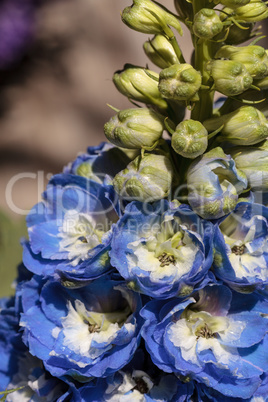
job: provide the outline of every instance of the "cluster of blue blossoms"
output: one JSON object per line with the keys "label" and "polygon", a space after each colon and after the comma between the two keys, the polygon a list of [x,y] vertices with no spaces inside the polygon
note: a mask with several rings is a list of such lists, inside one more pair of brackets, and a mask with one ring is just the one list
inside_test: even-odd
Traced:
{"label": "cluster of blue blossoms", "polygon": [[[178,17],[150,0],[135,0],[122,13],[122,20],[131,28],[156,36],[145,44],[146,55],[162,70],[159,74],[144,68],[128,64],[112,78],[118,90],[134,102],[136,108],[118,111],[103,128],[110,142],[89,148],[50,180],[43,195],[43,201],[34,206],[27,217],[28,239],[23,240],[23,262],[19,267],[15,296],[1,301],[0,328],[0,389],[7,392],[6,401],[61,402],[126,402],[130,401],[185,402],[229,401],[268,402],[268,244],[268,123],[264,106],[241,105],[239,95],[251,97],[253,90],[265,95],[268,89],[268,53],[257,45],[236,48],[228,44],[233,27],[241,42],[249,38],[253,28],[253,17],[259,22],[268,15],[267,4],[259,0],[209,0],[175,1]],[[194,67],[186,63],[170,27],[182,33],[179,20],[188,24],[193,36],[196,55]],[[214,89],[227,96],[213,107]],[[182,120],[186,106],[191,109],[191,119]],[[171,135],[171,141],[163,138],[164,129]],[[218,3],[225,7],[221,13],[214,9]],[[147,108],[137,107],[136,102],[146,103]]]}
{"label": "cluster of blue blossoms", "polygon": [[[264,401],[268,392],[268,318],[268,301],[266,295],[268,276],[268,209],[263,205],[244,201],[239,203],[232,213],[212,222],[201,218],[188,205],[166,200],[145,203],[134,201],[128,202],[116,196],[111,181],[110,171],[121,170],[125,155],[115,147],[104,143],[97,147],[91,147],[60,174],[52,177],[43,196],[44,200],[33,208],[27,218],[29,239],[23,242],[23,263],[20,267],[15,298],[2,300],[0,322],[1,390],[23,387],[7,396],[8,401],[24,400],[39,401],[81,401],[208,401],[229,400]],[[84,166],[91,170],[91,179],[76,173]]]}

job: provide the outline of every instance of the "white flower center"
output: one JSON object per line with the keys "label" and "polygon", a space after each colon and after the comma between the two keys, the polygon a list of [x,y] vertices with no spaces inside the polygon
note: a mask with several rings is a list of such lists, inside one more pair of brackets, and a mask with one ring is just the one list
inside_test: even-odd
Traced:
{"label": "white flower center", "polygon": [[[63,331],[64,336],[65,336],[63,344],[73,351],[77,354],[91,358],[96,358],[108,350],[112,348],[112,343],[123,324],[128,331],[134,331],[134,325],[130,323],[125,323],[131,312],[129,305],[124,310],[107,313],[104,313],[92,311],[88,311],[85,306],[80,300],[75,300],[74,307],[70,301],[68,305],[68,315],[62,319]],[[92,346],[92,342],[94,343],[94,347]]]}
{"label": "white flower center", "polygon": [[133,249],[133,253],[127,256],[131,270],[138,266],[142,271],[149,272],[151,281],[158,281],[164,278],[171,277],[174,282],[191,270],[199,248],[195,245],[186,229],[176,217],[172,218],[167,215],[156,233],[150,232],[150,235],[146,238],[142,238],[134,242],[128,244],[128,248]]}
{"label": "white flower center", "polygon": [[58,236],[61,238],[60,245],[60,251],[68,251],[68,257],[71,261],[71,265],[76,266],[80,260],[86,260],[89,256],[89,251],[101,243],[103,235],[107,229],[103,224],[97,225],[97,222],[89,215],[83,213],[79,213],[74,210],[69,210],[65,215],[62,227],[60,228]]}
{"label": "white flower center", "polygon": [[231,341],[239,338],[245,327],[245,323],[239,321],[235,321],[227,317],[218,316],[214,316],[207,312],[203,311],[195,312],[190,309],[186,309],[183,313],[180,320],[171,324],[168,330],[168,336],[172,343],[181,350],[181,354],[183,359],[199,366],[201,366],[198,357],[198,353],[210,349],[214,355],[219,364],[226,365],[231,357],[231,360],[233,358],[232,353],[229,357],[228,347],[227,349],[219,340],[227,340]]}
{"label": "white flower center", "polygon": [[104,400],[108,402],[144,402],[146,401],[144,394],[146,394],[151,390],[154,385],[152,381],[148,375],[144,372],[139,370],[133,370],[132,374],[119,371],[122,376],[122,382],[119,386],[115,383],[108,386],[104,396]]}
{"label": "white flower center", "polygon": [[268,249],[268,236],[265,236],[263,232],[258,233],[258,227],[267,226],[265,218],[261,216],[256,216],[248,221],[244,220],[241,222],[237,222],[234,218],[230,219],[228,218],[222,223],[220,227],[223,233],[226,244],[229,246],[228,256],[238,278],[249,277],[257,277],[262,280],[267,280],[268,276],[268,269],[266,261],[263,255]]}

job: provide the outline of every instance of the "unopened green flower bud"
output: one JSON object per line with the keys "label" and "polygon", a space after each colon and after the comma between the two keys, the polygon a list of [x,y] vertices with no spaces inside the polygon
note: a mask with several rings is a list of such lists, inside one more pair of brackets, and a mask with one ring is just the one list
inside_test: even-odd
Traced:
{"label": "unopened green flower bud", "polygon": [[216,12],[212,9],[204,8],[199,11],[199,12],[195,14],[193,24],[193,30],[194,34],[200,38],[206,39],[210,39],[221,32],[223,28],[223,24]]}
{"label": "unopened green flower bud", "polygon": [[113,183],[115,190],[119,195],[130,200],[138,200],[144,202],[150,202],[159,200],[168,196],[170,192],[171,188],[173,175],[172,164],[167,156],[155,154],[145,154],[144,157],[139,156],[131,162],[130,162],[126,168],[115,176]]}
{"label": "unopened green flower bud", "polygon": [[210,72],[213,78],[216,90],[227,96],[239,95],[250,87],[253,81],[253,79],[243,64],[237,61],[229,60],[214,60],[207,64],[207,68]]}
{"label": "unopened green flower bud", "polygon": [[268,148],[263,147],[241,147],[231,150],[231,154],[236,164],[237,168],[244,172],[247,177],[250,187],[252,191],[268,191]]}
{"label": "unopened green flower bud", "polygon": [[264,140],[268,135],[268,123],[263,113],[256,108],[251,106],[243,106],[232,112],[222,116],[213,118],[206,120],[203,124],[209,132],[215,130],[223,125],[221,132],[221,135],[217,138],[222,141],[227,141],[232,144],[239,145],[251,145],[256,144]]}
{"label": "unopened green flower bud", "polygon": [[266,3],[260,0],[251,0],[249,3],[243,6],[236,8],[235,11],[236,15],[233,17],[236,19],[240,22],[241,20],[247,22],[256,22],[261,21],[267,18],[268,14],[268,9]]}
{"label": "unopened green flower bud", "polygon": [[196,70],[189,64],[185,63],[181,64],[176,64],[172,66],[161,71],[159,75],[159,90],[163,97],[165,98],[177,100],[190,100],[194,98],[200,88],[201,84],[201,74]]}
{"label": "unopened green flower bud", "polygon": [[[229,28],[228,35],[225,41],[226,44],[237,45],[242,43],[250,39],[251,38],[251,34],[254,26],[254,23],[240,23],[240,26],[239,26],[235,24],[231,25]],[[222,13],[223,16],[226,17],[226,15]],[[240,28],[241,25],[245,29]]]}
{"label": "unopened green flower bud", "polygon": [[116,146],[131,149],[139,149],[143,147],[150,147],[154,145],[157,140],[161,137],[164,129],[163,120],[160,116],[153,111],[145,108],[136,109],[132,108],[121,111],[111,118],[104,126],[104,132],[108,140]]}
{"label": "unopened green flower bud", "polygon": [[244,6],[250,2],[250,0],[220,0],[220,3],[225,6],[230,8],[235,9],[238,7]]}
{"label": "unopened green flower bud", "polygon": [[[113,77],[113,81],[118,90],[124,95],[129,98],[133,100],[155,105],[161,109],[167,109],[167,103],[162,97],[158,89],[158,82],[149,76],[155,77],[158,81],[159,75],[152,71],[136,66],[130,64],[126,64],[123,70],[116,72]],[[145,72],[147,71],[150,75],[150,76]]]}
{"label": "unopened green flower bud", "polygon": [[158,34],[151,40],[146,41],[143,46],[145,52],[149,59],[156,65],[162,69],[166,68],[175,64],[179,64],[179,61],[173,47],[168,39],[164,35]]}
{"label": "unopened green flower bud", "polygon": [[248,72],[255,78],[262,78],[268,74],[268,57],[266,52],[264,48],[260,46],[255,45],[240,47],[225,45],[216,53],[215,58],[226,58],[234,61],[238,61],[243,64],[244,64]]}
{"label": "unopened green flower bud", "polygon": [[174,0],[174,4],[177,11],[181,18],[191,20],[193,19],[193,7],[191,3],[190,3],[186,0]]}
{"label": "unopened green flower bud", "polygon": [[208,143],[208,133],[204,126],[198,121],[190,119],[181,122],[177,126],[174,133],[172,135],[172,139],[171,144],[175,152],[186,158],[193,159],[200,155],[204,153],[207,147]]}
{"label": "unopened green flower bud", "polygon": [[174,28],[182,35],[182,29],[178,19],[175,16],[153,2],[149,0],[133,0],[132,6],[127,7],[123,10],[122,15],[122,20],[126,25],[135,30],[143,33],[152,34],[156,34],[165,32],[166,27],[170,26]]}

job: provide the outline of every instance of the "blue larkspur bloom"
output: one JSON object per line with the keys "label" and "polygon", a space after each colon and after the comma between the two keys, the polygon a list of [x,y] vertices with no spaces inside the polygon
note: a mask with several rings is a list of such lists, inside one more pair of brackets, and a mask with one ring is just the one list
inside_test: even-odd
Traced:
{"label": "blue larkspur bloom", "polygon": [[268,302],[262,297],[253,293],[246,296],[233,291],[223,285],[210,285],[199,291],[192,296],[180,302],[177,298],[168,302],[156,300],[151,301],[142,309],[141,314],[146,321],[143,327],[142,334],[145,340],[146,347],[154,363],[163,371],[176,373],[182,375],[214,389],[225,396],[245,399],[251,397],[261,385],[263,377],[268,368],[267,350],[268,344]]}
{"label": "blue larkspur bloom", "polygon": [[147,402],[167,402],[190,401],[191,396],[193,393],[193,384],[182,383],[175,375],[171,374],[163,373],[156,378],[153,378],[142,370],[120,370],[119,372],[105,379],[101,379],[93,389],[90,384],[81,388],[80,393],[84,401],[91,402]]}
{"label": "blue larkspur bloom", "polygon": [[113,201],[110,196],[111,190],[110,186],[103,186],[86,178],[68,174],[58,174],[51,179],[43,196],[44,200],[33,207],[27,218],[29,242],[24,242],[23,262],[30,271],[37,274],[47,276],[53,276],[57,279],[61,279],[67,286],[78,285],[96,278],[111,269],[108,253],[110,246],[113,224],[118,218]]}
{"label": "blue larkspur bloom", "polygon": [[188,201],[195,212],[205,219],[217,219],[229,213],[235,208],[240,194],[247,186],[247,180],[246,175],[237,169],[234,161],[230,155],[226,155],[220,147],[217,147],[197,158],[190,166],[187,173]]}
{"label": "blue larkspur bloom", "polygon": [[43,360],[45,368],[53,375],[60,377],[66,375],[71,376],[76,380],[87,381],[92,377],[101,377],[109,375],[117,371],[129,362],[138,346],[140,338],[140,331],[142,320],[139,315],[141,304],[140,296],[127,288],[125,284],[113,281],[108,277],[99,278],[87,286],[77,289],[67,289],[58,282],[50,280],[45,280],[38,276],[34,276],[31,281],[25,283],[21,290],[21,296],[23,311],[20,324],[24,329],[23,340],[27,345],[31,354]]}
{"label": "blue larkspur bloom", "polygon": [[138,202],[133,202],[127,205],[123,216],[115,227],[112,242],[112,247],[110,252],[111,262],[125,279],[130,287],[149,296],[157,298],[167,298],[175,296],[182,297],[191,293],[196,289],[204,286],[213,279],[213,275],[208,272],[212,262],[212,242],[214,227],[212,223],[201,219],[186,205],[175,206],[165,201],[152,204],[145,204]]}
{"label": "blue larkspur bloom", "polygon": [[[165,402],[241,402],[241,398],[234,398],[226,396],[212,388],[192,380],[188,377],[178,376],[172,373],[165,373],[160,370],[155,370],[155,366],[151,364],[150,368],[144,371],[143,369],[135,369],[131,364],[114,374],[105,378],[98,379],[85,384],[79,388],[79,394],[83,402]],[[267,402],[267,392],[268,390],[267,377],[264,373],[261,385],[251,398],[243,399],[244,402]]]}
{"label": "blue larkspur bloom", "polygon": [[18,305],[13,298],[5,300],[1,300],[0,325],[0,357],[1,361],[0,372],[0,392],[20,388],[22,388],[7,395],[6,402],[26,401],[39,402],[52,402],[68,400],[72,396],[74,401],[79,401],[80,397],[75,385],[68,380],[65,382],[55,377],[52,377],[50,373],[45,370],[42,361],[36,357],[32,356],[22,341],[22,334],[19,330],[19,316]]}
{"label": "blue larkspur bloom", "polygon": [[79,391],[83,401],[92,402],[130,402],[134,401],[139,402],[178,402],[189,401],[194,391],[194,382],[183,383],[173,374],[168,374],[158,369],[152,362],[148,354],[141,349],[138,349],[130,363],[117,372],[105,378],[100,378],[96,381],[92,381],[82,386]]}
{"label": "blue larkspur bloom", "polygon": [[111,182],[114,176],[127,166],[130,161],[130,159],[127,155],[123,150],[118,148],[113,145],[106,142],[103,142],[96,146],[88,147],[87,152],[79,155],[77,157],[74,161],[68,164],[64,169],[64,173],[69,174],[73,174],[89,178],[90,179],[99,183],[107,182]]}
{"label": "blue larkspur bloom", "polygon": [[222,280],[226,282],[232,287],[237,290],[247,292],[257,289],[264,289],[268,284],[268,209],[262,205],[253,203],[241,202],[229,216],[221,221],[220,225],[216,227],[214,242],[214,261],[213,265],[215,274]]}

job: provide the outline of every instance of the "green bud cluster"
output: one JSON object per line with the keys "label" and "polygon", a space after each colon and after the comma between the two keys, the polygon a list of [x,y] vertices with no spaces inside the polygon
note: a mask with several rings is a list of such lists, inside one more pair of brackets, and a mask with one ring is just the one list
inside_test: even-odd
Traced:
{"label": "green bud cluster", "polygon": [[[265,141],[268,137],[268,109],[264,100],[268,95],[268,52],[257,44],[260,27],[256,30],[255,22],[264,20],[268,15],[268,9],[265,0],[173,0],[177,14],[170,11],[156,0],[134,0],[122,12],[122,20],[130,29],[153,36],[145,39],[143,49],[150,62],[159,68],[159,73],[152,70],[150,65],[145,67],[128,64],[114,74],[113,81],[117,89],[137,107],[118,111],[104,126],[104,132],[109,141],[129,156],[124,168],[111,179],[116,192],[127,201],[136,200],[153,202],[169,196],[176,204],[177,184],[182,185],[183,202],[189,203],[193,210],[205,219],[216,219],[232,211],[245,191],[268,191],[268,145]],[[184,58],[179,43],[182,32],[181,21],[190,30],[194,51],[190,64]],[[217,92],[226,97],[219,108],[212,109]],[[187,108],[191,116],[183,120]],[[171,136],[171,141],[164,140],[166,134]],[[253,40],[248,46],[243,43],[248,40]]]}

